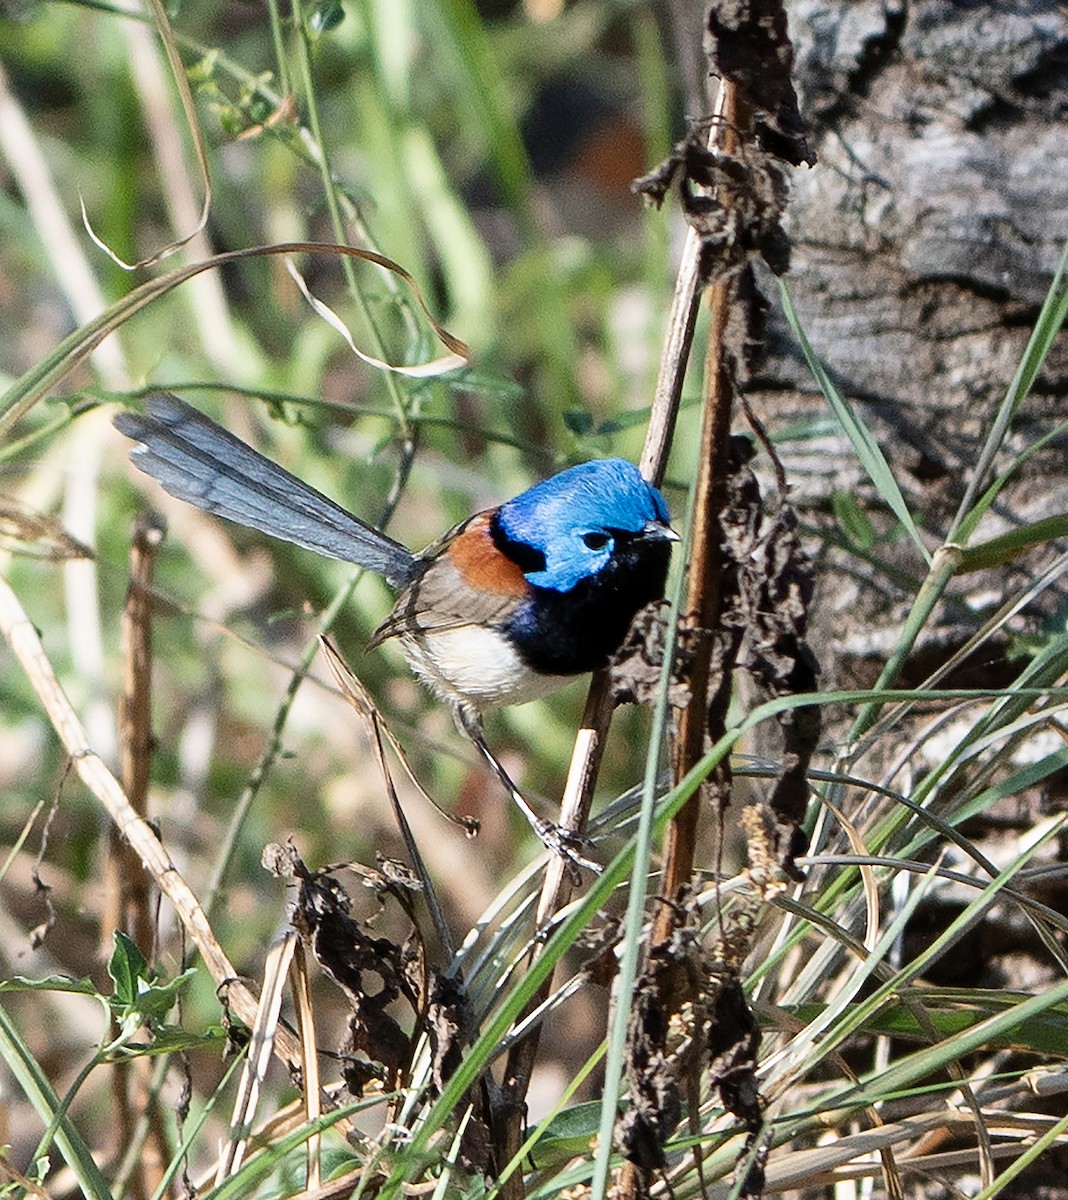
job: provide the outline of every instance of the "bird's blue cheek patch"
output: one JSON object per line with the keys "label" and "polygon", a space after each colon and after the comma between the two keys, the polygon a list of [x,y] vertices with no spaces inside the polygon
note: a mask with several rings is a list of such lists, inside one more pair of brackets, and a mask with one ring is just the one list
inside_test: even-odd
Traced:
{"label": "bird's blue cheek patch", "polygon": [[537,587],[554,590],[563,593],[568,592],[585,579],[597,574],[610,561],[612,544],[608,543],[602,550],[592,551],[577,536],[564,539],[554,539],[550,541],[546,551],[546,566],[544,570],[526,572],[526,581]]}

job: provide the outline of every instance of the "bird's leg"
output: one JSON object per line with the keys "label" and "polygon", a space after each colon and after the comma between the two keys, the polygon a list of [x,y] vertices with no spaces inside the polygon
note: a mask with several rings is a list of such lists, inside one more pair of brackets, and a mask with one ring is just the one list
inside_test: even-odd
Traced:
{"label": "bird's leg", "polygon": [[578,851],[583,839],[576,833],[538,816],[526,800],[486,742],[479,713],[465,707],[457,710],[456,718],[459,728],[471,740],[545,847],[575,866],[584,868],[595,874],[600,874],[602,869],[598,864],[582,856]]}

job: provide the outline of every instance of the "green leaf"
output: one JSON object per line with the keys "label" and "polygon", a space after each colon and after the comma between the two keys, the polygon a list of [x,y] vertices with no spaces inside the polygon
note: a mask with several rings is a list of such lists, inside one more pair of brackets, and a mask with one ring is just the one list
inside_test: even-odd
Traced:
{"label": "green leaf", "polygon": [[558,1114],[550,1123],[538,1141],[537,1148],[539,1160],[543,1157],[555,1161],[559,1159],[588,1153],[599,1127],[601,1107],[601,1100],[576,1105]]}
{"label": "green leaf", "polygon": [[957,574],[1003,565],[1031,548],[1068,535],[1068,514],[1061,514],[1018,527],[1007,533],[963,549]]}
{"label": "green leaf", "polygon": [[589,434],[594,424],[593,419],[587,411],[577,407],[573,407],[564,412],[563,417],[566,428],[573,434],[580,437]]}
{"label": "green leaf", "polygon": [[523,224],[525,232],[536,230],[536,223],[529,204],[533,174],[515,115],[516,99],[509,81],[504,78],[477,6],[472,0],[432,0],[420,9],[428,23],[436,54],[452,64],[453,86],[466,117],[469,129],[476,131],[492,162],[508,204]]}
{"label": "green leaf", "polygon": [[377,1096],[364,1100],[350,1103],[301,1126],[293,1132],[266,1145],[262,1152],[248,1159],[237,1172],[206,1193],[203,1200],[242,1200],[252,1194],[252,1189],[281,1165],[289,1154],[301,1147],[315,1134],[324,1132],[342,1120],[365,1109],[381,1104],[381,1097]]}
{"label": "green leaf", "polygon": [[308,24],[311,31],[317,37],[327,33],[339,26],[344,19],[345,13],[340,0],[323,0],[311,10],[308,19]]}
{"label": "green leaf", "polygon": [[[928,1043],[930,1027],[942,1038],[952,1038],[990,1018],[1009,1011],[1027,997],[1017,993],[1000,992],[987,994],[962,990],[960,999],[946,990],[908,989],[902,995],[901,1000],[864,1015],[856,1025],[855,1032],[871,1035],[884,1035]],[[999,1034],[987,1043],[987,1049],[1014,1049],[1065,1058],[1068,1045],[1068,1008],[1061,1004],[1044,1013],[1037,1014],[1025,1023]],[[825,1008],[822,1004],[809,1004],[785,1009],[806,1025],[820,1018]],[[917,1019],[915,1011],[920,1006],[930,1024],[928,1028]],[[860,1009],[860,1005],[849,1005],[844,1015],[851,1016]]]}
{"label": "green leaf", "polygon": [[121,1048],[120,1053],[136,1057],[155,1056],[225,1045],[229,1036],[220,1026],[212,1026],[201,1032],[193,1032],[177,1025],[169,1024],[160,1024],[152,1028],[152,1039],[150,1043],[139,1043]]}
{"label": "green leaf", "polygon": [[526,390],[523,385],[508,376],[485,369],[465,367],[443,376],[442,380],[450,390],[482,396],[503,404],[520,403],[526,396]]}
{"label": "green leaf", "polygon": [[876,531],[867,514],[852,494],[838,491],[832,495],[832,508],[841,530],[850,543],[861,549],[868,551],[873,549],[878,540]]}
{"label": "green leaf", "polygon": [[137,1018],[137,1024],[146,1024],[154,1029],[161,1024],[176,1002],[178,993],[195,974],[195,969],[190,968],[174,979],[164,983],[151,978],[147,961],[134,942],[123,932],[115,931],[115,948],[108,965],[108,972],[116,987],[111,1002],[117,1020],[124,1024]]}
{"label": "green leaf", "polygon": [[902,1057],[885,1069],[867,1072],[858,1083],[835,1088],[822,1100],[826,1105],[858,1108],[870,1102],[870,1096],[881,1096],[910,1087],[944,1068],[948,1062],[956,1062],[977,1051],[985,1051],[992,1045],[1019,1044],[1022,1030],[1032,1028],[1033,1021],[1068,1002],[1068,981],[1063,980],[1043,993],[1020,1001],[1018,997],[1006,1009],[979,1021],[953,1036],[944,1038],[941,1042]]}
{"label": "green leaf", "polygon": [[141,981],[147,981],[147,961],[134,942],[123,932],[115,930],[114,939],[115,943],[112,955],[108,965],[108,973],[115,985],[114,1001],[123,1006],[132,1007],[136,1005],[140,992]]}
{"label": "green leaf", "polygon": [[0,982],[0,992],[38,991],[47,992],[60,992],[96,996],[100,995],[96,987],[88,978],[78,979],[66,976],[53,975],[36,980],[18,976]]}
{"label": "green leaf", "polygon": [[132,1008],[141,1014],[147,1023],[154,1026],[162,1022],[177,1001],[178,993],[196,973],[195,968],[189,968],[181,975],[163,984],[140,981],[139,990]]}

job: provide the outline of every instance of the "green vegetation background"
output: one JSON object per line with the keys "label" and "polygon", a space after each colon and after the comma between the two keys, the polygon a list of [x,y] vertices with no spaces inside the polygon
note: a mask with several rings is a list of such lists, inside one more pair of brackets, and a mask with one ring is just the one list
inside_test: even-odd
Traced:
{"label": "green vegetation background", "polygon": [[[206,234],[164,261],[127,272],[94,245],[78,213],[117,257],[144,260],[194,232],[206,189],[172,73],[147,23],[103,4],[25,5],[0,18],[0,116],[6,165],[0,197],[0,386],[51,360],[58,382],[5,433],[0,468],[10,555],[3,567],[101,754],[113,754],[130,525],[147,500],[165,510],[171,526],[157,569],[153,817],[197,894],[206,901],[217,881],[213,928],[239,969],[257,977],[266,948],[286,919],[287,892],[259,866],[263,845],[291,837],[310,866],[400,852],[388,805],[362,729],[318,660],[294,699],[286,693],[326,611],[347,592],[348,570],[169,503],[127,464],[128,447],[109,425],[114,402],[135,403],[148,387],[170,386],[331,496],[413,546],[567,463],[607,453],[637,457],[673,278],[676,217],[643,211],[626,183],[666,153],[686,107],[648,6],[588,0],[540,22],[518,8],[478,13],[470,0],[326,0],[318,6],[186,4],[171,16],[190,79],[212,187]],[[975,1069],[1002,1070],[1015,1103],[1037,1058],[1063,1056],[1064,981],[1043,1000],[987,991],[913,996],[914,975],[945,954],[1062,829],[1053,817],[1006,867],[973,869],[966,906],[912,964],[895,961],[895,940],[931,882],[915,855],[935,857],[973,815],[1063,770],[1063,746],[1024,772],[998,758],[1055,716],[1068,659],[1068,634],[1048,629],[1009,687],[1011,701],[975,716],[936,770],[908,785],[912,809],[888,789],[865,791],[865,837],[883,876],[829,860],[804,898],[784,902],[745,983],[782,1041],[763,1081],[779,1104],[778,1145],[816,1146],[830,1121],[888,1097],[938,1108],[955,1081],[961,1023]],[[81,787],[20,670],[0,673],[0,845],[13,847],[4,875],[4,975],[89,974],[109,994],[100,941],[102,818]],[[480,817],[482,836],[470,843],[403,786],[407,809],[455,931],[463,933],[539,848],[437,706],[408,675],[394,649],[361,650],[390,603],[382,582],[367,577],[339,607],[333,635],[411,755],[415,773],[446,808]],[[411,380],[367,367],[307,305],[278,258],[245,259],[168,291],[118,327],[91,366],[54,359],[62,338],[147,278],[218,251],[303,239],[345,241],[379,250],[413,274],[437,319],[472,347],[472,367],[444,378]],[[361,349],[399,363],[422,363],[442,352],[408,291],[393,275],[319,255],[300,264],[311,289],[341,315]],[[555,699],[494,717],[489,739],[546,812],[559,793],[584,692],[579,682]],[[98,1010],[51,991],[10,998],[26,1050],[62,1090],[100,1038]],[[535,1111],[552,1102],[603,1038],[605,996],[587,987],[563,1011],[541,1064],[547,1092],[530,1098]],[[1042,317],[1044,330],[983,441],[982,471],[990,467],[1068,306],[1061,278]],[[642,778],[647,714],[626,711],[615,723],[600,795],[612,799]],[[881,684],[890,685],[959,562],[940,551],[928,578],[917,554],[910,621]],[[877,447],[825,376],[821,381],[888,515],[901,499]],[[887,738],[862,768],[879,780],[886,759],[907,761],[907,741],[894,725],[913,697],[887,693],[855,726]],[[101,1071],[80,1088],[71,1112],[88,1144],[107,1148],[111,1112]],[[696,445],[696,407],[684,406],[667,493],[679,515]],[[967,542],[999,492],[980,471],[948,540]],[[1064,516],[984,546],[995,564],[1065,532]],[[186,991],[182,1021],[197,1031],[218,1020],[219,1006],[203,972]],[[1064,916],[1024,905],[1056,972],[1064,967]],[[59,562],[57,529],[31,524],[28,514],[56,514],[67,533],[95,545],[93,562]],[[850,799],[869,742],[819,781],[827,800]],[[728,1179],[736,1157],[716,1098],[704,1097],[709,1127],[721,1120],[713,1169]],[[208,1097],[224,1069],[216,1043],[192,1058],[196,1094]],[[574,1138],[558,1130],[561,1160],[587,1152],[597,1119],[576,1108]],[[920,1027],[922,1050],[894,1042],[894,1071],[872,1072],[870,1047]],[[164,911],[159,960],[167,976],[180,974],[183,946]],[[830,806],[821,813],[824,852],[858,853]],[[317,999],[323,1044],[345,1013],[328,987]],[[904,900],[886,899],[894,861],[919,878]],[[834,1048],[849,1042],[867,1082],[855,1089]],[[837,503],[842,527],[871,530],[852,496]],[[28,950],[24,931],[47,924],[51,903],[57,920],[39,949]],[[41,1133],[22,1110],[11,1137],[23,1148]],[[1039,1114],[1033,1127],[1051,1142],[1065,1134]],[[1009,619],[997,616],[975,637],[978,648]],[[1029,451],[1013,450],[1005,477],[1024,466]],[[880,986],[855,1003],[869,974]],[[923,530],[929,547],[947,532]]]}

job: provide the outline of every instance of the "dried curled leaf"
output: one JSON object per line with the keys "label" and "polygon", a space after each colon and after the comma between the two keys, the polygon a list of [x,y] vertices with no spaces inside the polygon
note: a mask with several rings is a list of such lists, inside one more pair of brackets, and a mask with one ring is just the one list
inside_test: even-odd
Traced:
{"label": "dried curled leaf", "polygon": [[609,988],[618,971],[618,959],[616,951],[621,935],[621,922],[616,918],[601,914],[602,923],[595,927],[587,927],[576,941],[574,948],[584,956],[582,971],[586,978],[596,986]]}
{"label": "dried curled leaf", "polygon": [[[732,438],[727,503],[721,516],[725,555],[737,572],[736,589],[724,594],[724,627],[743,633],[748,656],[744,664],[767,699],[813,692],[817,685],[818,665],[804,638],[814,585],[810,564],[798,539],[796,514],[782,496],[770,516],[765,514],[758,482],[749,465],[754,450],[746,438]],[[821,734],[821,713],[818,706],[805,706],[780,713],[777,719],[782,735],[782,773],[767,804],[775,825],[773,840],[781,868],[795,878],[801,877],[793,861],[808,845],[801,827],[809,796],[807,771]]]}
{"label": "dried curled leaf", "polygon": [[[432,378],[466,365],[468,359],[467,348],[456,339],[448,340],[443,336],[444,330],[434,321],[417,291],[415,295],[438,336],[450,349],[450,353],[426,363],[414,365],[394,365],[365,352],[358,347],[349,329],[335,311],[312,294],[305,280],[288,257],[285,261],[286,268],[313,311],[341,336],[351,350],[360,360],[373,367],[412,378]],[[386,267],[384,259],[378,265],[399,274],[414,286],[414,282],[408,274],[393,263]]]}
{"label": "dried curled leaf", "polygon": [[[752,556],[743,582],[749,617],[747,638],[751,654],[749,669],[765,694],[770,697],[797,695],[815,691],[819,667],[804,637],[814,588],[810,564],[799,543],[796,515],[791,507],[782,501]],[[782,754],[783,769],[768,804],[775,823],[774,839],[781,866],[796,879],[802,877],[793,860],[807,848],[807,837],[801,828],[809,798],[808,767],[817,748],[822,728],[821,708],[807,705],[782,712],[777,716],[783,739]]]}
{"label": "dried curled leaf", "polygon": [[339,1050],[346,1063],[343,1073],[350,1090],[358,1096],[371,1080],[381,1081],[388,1089],[396,1088],[410,1065],[415,1035],[407,1034],[388,1010],[396,1001],[403,1001],[417,1014],[421,1001],[412,980],[409,949],[386,938],[371,936],[351,914],[351,900],[339,883],[327,874],[308,871],[293,854],[287,861],[301,883],[292,922],[322,968],[345,994],[351,1007],[346,1036]]}
{"label": "dried curled leaf", "polygon": [[745,1122],[749,1128],[759,1128],[761,1113],[755,1075],[760,1038],[760,1031],[737,977],[732,976],[721,981],[713,1003],[708,1031],[707,1048],[711,1081],[718,1087],[725,1107]]}
{"label": "dried curled leaf", "polygon": [[[683,1117],[680,1084],[696,1049],[703,1045],[702,1014],[708,981],[704,957],[693,926],[676,927],[670,939],[650,949],[647,967],[635,983],[635,996],[628,1027],[626,1070],[629,1106],[617,1124],[616,1141],[625,1157],[646,1173],[666,1167],[665,1147]],[[690,1015],[685,1023],[672,1018],[676,1012]]]}
{"label": "dried curled leaf", "polygon": [[663,1169],[666,1165],[664,1146],[678,1125],[682,1115],[682,1103],[673,1069],[666,1056],[654,1049],[643,1055],[637,1049],[628,1064],[628,1082],[629,1106],[618,1123],[616,1135],[617,1143],[626,1158],[646,1172]]}
{"label": "dried curled leaf", "polygon": [[385,856],[381,854],[376,854],[376,861],[383,880],[393,893],[399,888],[411,892],[424,891],[424,883],[407,865],[399,860]]}
{"label": "dried curled leaf", "polygon": [[756,1079],[760,1041],[760,1030],[737,975],[731,971],[719,979],[711,1009],[707,1032],[710,1082],[718,1088],[724,1107],[743,1122],[748,1134],[745,1146],[738,1159],[739,1166],[746,1163],[752,1150],[756,1149],[741,1181],[739,1196],[759,1197],[765,1187],[764,1156],[756,1146],[756,1139],[763,1125],[762,1107]]}
{"label": "dried curled leaf", "polygon": [[[661,679],[664,651],[668,602],[662,600],[652,602],[637,613],[623,642],[609,662],[610,684],[615,704],[650,704],[655,700]],[[669,687],[669,703],[675,708],[684,707],[689,701],[689,652],[692,639],[683,634],[679,639]]]}
{"label": "dried curled leaf", "polygon": [[457,978],[438,975],[434,978],[426,1020],[432,1060],[431,1070],[434,1083],[439,1092],[460,1064],[469,1026],[470,1014],[468,996],[461,982]]}
{"label": "dried curled leaf", "polygon": [[[692,924],[677,927],[668,941],[651,949],[647,970],[638,978],[628,1035],[627,1076],[630,1105],[617,1125],[616,1140],[625,1156],[647,1174],[666,1167],[665,1147],[682,1118],[681,1081],[687,1080],[694,1110],[700,1072],[707,1063],[710,1083],[718,1089],[724,1108],[740,1120],[747,1131],[747,1142],[738,1162],[748,1164],[739,1194],[755,1198],[763,1188],[763,1149],[756,1143],[763,1126],[763,1108],[756,1081],[761,1032],[740,983],[739,967],[752,943],[752,927],[725,922],[722,940],[715,953],[704,949]],[[723,956],[726,945],[740,952],[735,961]]]}
{"label": "dried curled leaf", "polygon": [[792,79],[794,55],[788,32],[786,12],[782,0],[711,0],[704,39],[704,48],[713,72],[737,85],[759,115],[754,125],[763,150],[793,165],[814,165],[816,158],[806,139],[806,126],[801,116]]}
{"label": "dried curled leaf", "polygon": [[775,274],[783,274],[789,268],[789,242],[782,227],[787,198],[786,174],[773,156],[759,146],[750,142],[738,156],[713,150],[706,145],[701,125],[695,125],[686,138],[677,143],[671,155],[652,171],[633,182],[631,187],[659,208],[672,184],[677,186],[684,215],[701,238],[703,274],[706,284],[728,277],[742,269],[754,253],[760,255]]}
{"label": "dried curled leaf", "polygon": [[472,1114],[462,1131],[458,1153],[458,1161],[461,1168],[468,1173],[493,1173],[494,1150],[490,1128],[487,1122]]}

